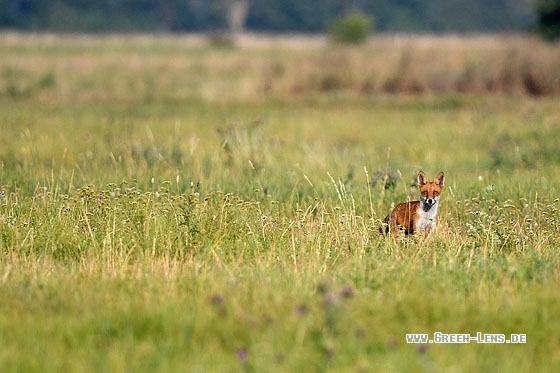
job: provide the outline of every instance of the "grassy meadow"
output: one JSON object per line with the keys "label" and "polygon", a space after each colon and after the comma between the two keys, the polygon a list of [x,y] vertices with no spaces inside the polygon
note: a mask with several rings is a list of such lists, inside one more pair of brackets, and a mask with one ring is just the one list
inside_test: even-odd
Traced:
{"label": "grassy meadow", "polygon": [[[414,371],[557,371],[560,367],[560,237],[559,226],[560,144],[560,47],[522,36],[434,37],[377,37],[362,47],[331,46],[320,38],[247,36],[235,47],[192,36],[63,36],[4,33],[0,39],[0,371],[100,371]],[[401,243],[378,235],[380,222],[396,203],[417,198],[415,175],[422,168],[432,179],[439,170],[446,173],[446,186],[440,203],[438,233],[426,241],[415,236]],[[526,334],[526,344],[407,344],[406,333],[439,333]]]}

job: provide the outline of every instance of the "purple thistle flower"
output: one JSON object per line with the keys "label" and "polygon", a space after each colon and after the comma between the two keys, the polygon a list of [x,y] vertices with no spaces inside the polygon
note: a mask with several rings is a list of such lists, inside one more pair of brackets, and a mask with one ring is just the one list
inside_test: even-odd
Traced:
{"label": "purple thistle flower", "polygon": [[239,361],[243,363],[247,362],[249,356],[248,355],[248,351],[244,349],[238,349],[236,353],[236,356]]}

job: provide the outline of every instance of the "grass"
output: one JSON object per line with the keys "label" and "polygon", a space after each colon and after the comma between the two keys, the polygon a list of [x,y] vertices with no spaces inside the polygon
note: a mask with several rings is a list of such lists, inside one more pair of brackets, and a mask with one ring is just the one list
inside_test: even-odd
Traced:
{"label": "grass", "polygon": [[[377,79],[373,91],[358,91],[353,83],[392,71],[378,59],[351,72],[351,83],[320,88],[326,70],[343,77],[339,62],[363,63],[380,52],[371,46],[331,50],[319,41],[273,39],[275,46],[262,45],[262,39],[244,41],[236,48],[207,47],[202,40],[177,37],[50,37],[6,34],[0,45],[0,144],[0,366],[3,371],[355,371],[488,371],[556,371],[560,364],[558,287],[560,283],[558,174],[555,141],[560,119],[556,95],[534,98],[521,88],[510,94],[423,91],[422,95],[385,95]],[[381,220],[394,204],[418,195],[412,183],[419,168],[432,177],[439,171],[446,171],[446,185],[440,208],[438,234],[427,242],[415,237],[400,244],[377,234]],[[527,334],[527,344],[406,344],[406,333]],[[431,51],[451,62],[503,43],[503,38],[408,40],[413,46],[429,45]],[[477,64],[492,66],[499,60],[482,57]],[[515,38],[509,49],[528,42]],[[371,42],[376,46],[389,45],[383,38]],[[419,82],[426,72],[417,66]],[[341,59],[322,61],[333,53]]]}

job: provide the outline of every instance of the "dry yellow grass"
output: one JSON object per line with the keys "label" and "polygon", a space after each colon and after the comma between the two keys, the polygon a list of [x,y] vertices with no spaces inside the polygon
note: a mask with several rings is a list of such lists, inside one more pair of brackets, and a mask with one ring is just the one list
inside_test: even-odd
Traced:
{"label": "dry yellow grass", "polygon": [[[324,37],[247,35],[240,37],[235,47],[212,46],[211,40],[201,35],[174,36],[170,35],[155,36],[141,35],[122,38],[115,36],[84,36],[28,35],[10,33],[2,35],[0,70],[0,94],[17,95],[40,94],[46,102],[52,100],[86,102],[123,100],[128,102],[172,99],[176,100],[196,98],[211,101],[261,100],[266,97],[307,96],[326,92],[358,96],[389,93],[423,94],[460,92],[473,94],[490,93],[539,96],[560,94],[560,46],[545,43],[528,36],[428,36],[382,35],[372,38],[368,44],[360,47],[348,47],[329,44]],[[36,88],[46,82],[51,82],[49,91]],[[30,52],[42,57],[29,59]]]}

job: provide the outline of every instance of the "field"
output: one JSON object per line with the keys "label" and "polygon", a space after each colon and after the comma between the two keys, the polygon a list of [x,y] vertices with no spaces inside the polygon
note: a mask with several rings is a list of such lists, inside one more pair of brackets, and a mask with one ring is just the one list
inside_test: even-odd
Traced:
{"label": "field", "polygon": [[[368,45],[357,47],[332,46],[320,38],[246,36],[236,46],[195,36],[59,36],[4,33],[0,39],[0,371],[14,371],[150,371],[558,371],[560,367],[560,201],[560,104],[560,47],[522,36],[436,37],[375,37]],[[417,197],[414,176],[422,168],[432,179],[439,170],[447,173],[436,235],[426,240],[416,237],[400,242],[378,235],[381,220],[396,203]],[[407,343],[406,334],[440,332],[488,336],[492,334],[526,334],[525,344],[476,343],[460,344]]]}

